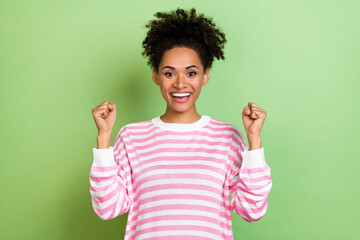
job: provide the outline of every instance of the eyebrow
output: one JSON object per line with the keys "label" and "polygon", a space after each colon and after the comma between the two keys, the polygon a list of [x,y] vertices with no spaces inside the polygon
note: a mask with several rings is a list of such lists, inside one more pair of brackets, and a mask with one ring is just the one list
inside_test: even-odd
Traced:
{"label": "eyebrow", "polygon": [[[195,65],[192,65],[188,66],[184,69],[188,69],[194,67],[198,69],[199,68]],[[166,68],[175,69],[174,67],[170,66],[166,66],[161,69],[164,69]]]}

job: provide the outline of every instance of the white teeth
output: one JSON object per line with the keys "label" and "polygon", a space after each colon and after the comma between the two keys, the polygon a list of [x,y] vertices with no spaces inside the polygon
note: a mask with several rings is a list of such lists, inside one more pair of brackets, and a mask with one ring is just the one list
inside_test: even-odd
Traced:
{"label": "white teeth", "polygon": [[189,96],[192,94],[190,93],[171,93],[172,96],[179,97]]}

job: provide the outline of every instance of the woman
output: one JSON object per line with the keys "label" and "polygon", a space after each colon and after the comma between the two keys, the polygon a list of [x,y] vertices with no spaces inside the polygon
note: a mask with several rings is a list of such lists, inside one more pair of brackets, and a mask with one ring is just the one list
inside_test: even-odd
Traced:
{"label": "woman", "polygon": [[110,138],[116,115],[116,105],[107,100],[92,109],[94,119],[98,129],[98,147],[93,149],[94,158],[90,173],[90,190],[94,212],[102,219],[107,220],[128,212],[128,218],[125,235],[125,239],[233,239],[231,215],[231,210],[249,222],[259,220],[266,213],[268,194],[272,186],[269,166],[265,163],[264,150],[261,146],[260,132],[267,113],[254,103],[249,103],[243,110],[242,118],[249,143],[249,150],[242,134],[234,125],[198,113],[195,103],[199,96],[202,88],[210,79],[209,73],[214,57],[224,59],[222,48],[226,41],[224,33],[217,29],[211,19],[196,15],[196,10],[192,8],[189,12],[179,9],[171,12],[159,12],[154,15],[160,19],[150,21],[146,26],[149,30],[143,44],[143,55],[149,58],[148,63],[153,69],[153,80],[159,87],[166,104],[165,113],[150,120],[128,124],[121,128],[115,140],[113,148],[109,146]]}

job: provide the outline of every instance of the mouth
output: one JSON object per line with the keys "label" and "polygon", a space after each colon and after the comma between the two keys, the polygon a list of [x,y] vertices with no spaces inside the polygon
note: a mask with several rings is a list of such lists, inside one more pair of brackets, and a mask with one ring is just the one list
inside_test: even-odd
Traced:
{"label": "mouth", "polygon": [[173,100],[176,102],[182,103],[187,101],[190,97],[193,94],[188,92],[178,93],[174,92],[174,93],[169,94],[171,95]]}

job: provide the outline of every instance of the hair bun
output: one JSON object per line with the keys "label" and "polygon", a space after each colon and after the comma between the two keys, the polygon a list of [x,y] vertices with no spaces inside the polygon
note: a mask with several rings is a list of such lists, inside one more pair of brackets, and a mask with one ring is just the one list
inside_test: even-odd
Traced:
{"label": "hair bun", "polygon": [[197,52],[205,70],[207,68],[211,68],[214,58],[221,59],[225,59],[223,49],[226,42],[225,34],[216,27],[211,18],[207,18],[202,14],[196,15],[196,11],[193,7],[188,11],[177,7],[176,11],[162,12],[158,12],[153,15],[158,19],[151,20],[144,26],[149,29],[146,37],[142,44],[143,50],[142,55],[149,58],[147,63],[153,68],[157,70],[164,52],[177,46],[187,47],[193,49]]}

